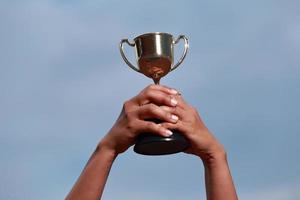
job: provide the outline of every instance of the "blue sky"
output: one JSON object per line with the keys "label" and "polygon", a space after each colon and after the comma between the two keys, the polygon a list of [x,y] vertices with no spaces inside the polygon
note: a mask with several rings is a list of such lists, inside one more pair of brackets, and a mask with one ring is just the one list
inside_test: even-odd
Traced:
{"label": "blue sky", "polygon": [[[111,127],[118,115],[124,101],[132,97],[152,81],[129,69],[119,56],[118,43],[123,38],[132,39],[139,34],[156,31],[171,33],[175,36],[183,33],[190,39],[190,50],[183,64],[162,80],[163,84],[179,89],[187,101],[199,110],[205,123],[227,149],[231,169],[240,199],[255,200],[295,200],[300,198],[300,162],[299,157],[300,103],[300,2],[295,0],[277,1],[185,1],[22,1],[2,1],[0,3],[0,188],[0,199],[63,199],[73,185],[97,143]],[[204,199],[203,167],[200,159],[183,153],[161,157],[148,157],[137,155],[131,149],[115,161],[102,199],[121,199]],[[133,50],[128,47],[126,51],[133,59]],[[180,54],[182,45],[177,45],[176,56]]]}

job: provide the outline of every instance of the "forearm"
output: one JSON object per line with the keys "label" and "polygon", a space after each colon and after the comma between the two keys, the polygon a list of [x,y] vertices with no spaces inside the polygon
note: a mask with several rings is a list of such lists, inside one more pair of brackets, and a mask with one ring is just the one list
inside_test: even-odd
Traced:
{"label": "forearm", "polygon": [[205,172],[205,181],[207,197],[207,200],[237,200],[238,198],[235,189],[233,181],[231,176],[230,171],[225,153],[223,153],[213,158],[208,161],[204,162]]}
{"label": "forearm", "polygon": [[97,148],[90,158],[83,171],[76,183],[73,187],[71,191],[66,198],[68,200],[78,200],[82,199],[89,200],[99,200],[101,197],[108,176],[112,165],[114,160],[116,156],[115,153],[104,148],[100,143]]}

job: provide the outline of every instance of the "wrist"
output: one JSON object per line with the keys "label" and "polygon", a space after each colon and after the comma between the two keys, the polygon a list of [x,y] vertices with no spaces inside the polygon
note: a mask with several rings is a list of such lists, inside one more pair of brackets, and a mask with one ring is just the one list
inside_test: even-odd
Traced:
{"label": "wrist", "polygon": [[209,168],[222,165],[227,165],[227,154],[224,148],[222,147],[220,147],[216,149],[207,153],[203,156],[201,158],[204,165],[204,166]]}
{"label": "wrist", "polygon": [[118,155],[117,151],[113,148],[110,147],[109,142],[108,142],[104,139],[106,138],[102,139],[99,143],[96,148],[96,154],[106,155],[104,156],[113,162],[114,160]]}

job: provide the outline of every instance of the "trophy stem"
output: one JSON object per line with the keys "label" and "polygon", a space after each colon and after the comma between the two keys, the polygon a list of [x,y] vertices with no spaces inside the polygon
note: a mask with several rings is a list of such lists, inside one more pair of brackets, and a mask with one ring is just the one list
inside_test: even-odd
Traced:
{"label": "trophy stem", "polygon": [[157,85],[161,84],[160,83],[160,79],[153,79],[154,83]]}
{"label": "trophy stem", "polygon": [[155,84],[157,85],[161,84],[160,83],[161,76],[157,73],[156,73],[152,75],[152,78]]}

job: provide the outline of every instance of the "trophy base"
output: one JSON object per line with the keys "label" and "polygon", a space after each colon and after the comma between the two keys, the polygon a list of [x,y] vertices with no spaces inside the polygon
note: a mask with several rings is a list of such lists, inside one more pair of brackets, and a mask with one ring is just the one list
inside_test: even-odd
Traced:
{"label": "trophy base", "polygon": [[142,133],[138,138],[136,143],[134,147],[134,151],[139,154],[146,155],[164,155],[178,153],[183,151],[186,150],[189,145],[189,143],[185,137],[177,131],[173,130],[173,134],[169,137],[164,137],[157,135],[156,135],[149,133]]}

